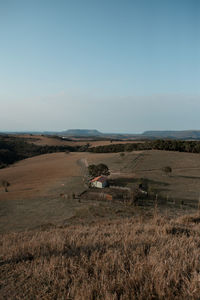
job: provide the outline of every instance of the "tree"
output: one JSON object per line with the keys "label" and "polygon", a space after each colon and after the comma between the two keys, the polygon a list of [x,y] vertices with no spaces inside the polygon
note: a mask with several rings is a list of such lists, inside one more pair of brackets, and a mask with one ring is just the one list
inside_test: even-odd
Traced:
{"label": "tree", "polygon": [[100,163],[102,164],[97,165],[98,171],[99,171],[99,175],[104,175],[108,176],[110,174],[109,169],[107,165]]}
{"label": "tree", "polygon": [[101,164],[96,165],[94,164],[88,166],[88,170],[90,175],[93,177],[100,176],[100,175],[104,175],[108,176],[110,174],[109,169],[107,166],[107,165],[101,163]]}
{"label": "tree", "polygon": [[97,173],[97,166],[94,164],[90,165],[88,167],[89,176],[90,175],[93,177],[98,176],[96,175]]}
{"label": "tree", "polygon": [[4,188],[6,193],[7,191],[8,193],[8,188],[10,185],[10,183],[6,180],[3,180],[2,179],[1,184]]}
{"label": "tree", "polygon": [[162,169],[164,173],[165,171],[166,176],[167,175],[171,174],[172,170],[173,169],[169,166],[164,167],[163,169]]}

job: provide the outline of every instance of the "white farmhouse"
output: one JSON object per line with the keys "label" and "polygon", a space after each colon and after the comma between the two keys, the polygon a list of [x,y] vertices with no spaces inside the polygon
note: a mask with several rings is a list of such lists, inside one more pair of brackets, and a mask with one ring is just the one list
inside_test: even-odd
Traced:
{"label": "white farmhouse", "polygon": [[106,177],[100,176],[97,177],[91,180],[91,185],[92,187],[101,188],[105,188],[108,184]]}

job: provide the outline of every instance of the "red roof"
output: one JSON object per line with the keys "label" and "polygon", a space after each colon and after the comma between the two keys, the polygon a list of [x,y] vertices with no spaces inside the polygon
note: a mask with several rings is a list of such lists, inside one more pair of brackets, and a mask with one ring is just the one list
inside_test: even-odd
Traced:
{"label": "red roof", "polygon": [[91,182],[94,182],[98,181],[103,183],[104,182],[107,180],[106,177],[100,176],[97,177],[91,180]]}

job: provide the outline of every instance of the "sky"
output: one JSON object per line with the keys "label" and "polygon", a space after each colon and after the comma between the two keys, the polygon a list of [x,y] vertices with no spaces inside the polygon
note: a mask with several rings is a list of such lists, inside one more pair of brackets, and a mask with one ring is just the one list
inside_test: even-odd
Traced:
{"label": "sky", "polygon": [[103,132],[114,132],[135,133],[147,130],[173,130],[200,129],[200,0],[194,0],[31,0],[0,0],[0,131],[27,131],[62,130],[74,128],[89,129],[97,129]]}

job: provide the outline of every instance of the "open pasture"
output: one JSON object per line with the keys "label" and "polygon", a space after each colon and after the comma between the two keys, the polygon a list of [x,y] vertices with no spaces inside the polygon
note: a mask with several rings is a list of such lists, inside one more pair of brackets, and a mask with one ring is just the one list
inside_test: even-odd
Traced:
{"label": "open pasture", "polygon": [[[6,193],[3,187],[0,188],[0,224],[1,232],[13,230],[21,230],[33,228],[45,224],[58,224],[69,223],[78,218],[85,218],[114,217],[127,216],[137,214],[138,208],[130,207],[126,207],[123,203],[105,202],[100,202],[95,199],[87,201],[80,201],[71,197],[73,193],[79,193],[86,189],[83,179],[84,175],[84,169],[80,166],[85,163],[85,171],[88,164],[96,163],[104,163],[108,165],[111,173],[110,177],[123,186],[133,187],[137,184],[140,178],[146,178],[150,188],[157,196],[159,203],[164,204],[164,209],[170,208],[175,215],[180,210],[185,213],[189,210],[197,210],[200,192],[200,154],[183,153],[151,150],[152,151],[138,151],[128,152],[123,156],[118,153],[88,153],[84,152],[78,153],[61,153],[47,154],[27,159],[14,164],[7,168],[0,170],[0,180],[7,180],[10,184]],[[171,166],[173,174],[167,175],[161,169],[166,166]],[[148,200],[145,199],[143,209],[149,206]]]}
{"label": "open pasture", "polygon": [[[147,151],[141,151],[126,153],[124,157],[120,157],[120,155],[109,165],[112,171],[112,175],[118,178],[127,176],[127,185],[131,186],[131,181],[129,178],[133,176],[133,179],[145,178],[148,180],[150,188],[156,192],[157,196],[166,200],[168,199],[170,203],[181,204],[179,203],[190,205],[191,207],[197,205],[200,198],[200,154],[184,153],[169,151],[149,150]],[[168,175],[162,170],[165,166],[170,166],[172,169],[172,173]],[[124,180],[125,184],[126,180]]]}
{"label": "open pasture", "polygon": [[1,230],[10,229],[18,229],[31,227],[48,222],[52,222],[56,219],[62,218],[67,215],[71,215],[71,209],[66,209],[64,199],[60,197],[60,194],[70,194],[75,190],[80,191],[84,188],[82,182],[82,178],[80,173],[80,169],[76,162],[77,160],[76,154],[72,153],[68,154],[62,153],[55,153],[38,156],[21,161],[7,168],[0,170],[0,180],[7,180],[10,184],[7,192],[5,192],[3,187],[0,188],[0,214]]}
{"label": "open pasture", "polygon": [[95,140],[88,138],[73,138],[69,137],[70,141],[63,139],[63,140],[56,137],[43,135],[35,135],[25,134],[23,135],[16,135],[16,137],[24,138],[27,142],[32,143],[39,146],[46,146],[44,145],[53,146],[83,146],[89,143],[90,147],[103,146],[113,144],[136,143],[139,141],[130,140],[126,141],[122,141],[106,140]]}
{"label": "open pasture", "polygon": [[[38,156],[23,160],[8,167],[0,170],[0,181],[5,180],[9,182],[8,192],[5,192],[4,186],[0,186],[0,232],[11,230],[22,230],[35,227],[43,224],[52,223],[61,223],[66,219],[70,218],[76,215],[76,210],[89,205],[88,203],[79,203],[77,199],[72,199],[72,194],[81,192],[86,188],[83,181],[83,173],[79,163],[82,158],[87,161],[87,157],[91,157],[91,161],[96,161],[97,154],[81,153],[59,153],[47,154]],[[112,155],[103,154],[98,156],[100,160]]]}
{"label": "open pasture", "polygon": [[[197,208],[200,197],[200,154],[184,153],[170,151],[148,150],[143,151],[138,151],[126,152],[124,156],[121,156],[120,153],[104,154],[87,155],[88,163],[98,163],[102,162],[108,165],[111,173],[110,177],[115,180],[117,184],[130,187],[134,187],[141,178],[146,178],[150,189],[156,195],[160,203],[166,205],[166,204],[176,208],[181,206],[184,209]],[[162,169],[169,165],[172,169],[172,173],[168,175]]]}

